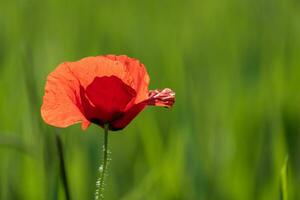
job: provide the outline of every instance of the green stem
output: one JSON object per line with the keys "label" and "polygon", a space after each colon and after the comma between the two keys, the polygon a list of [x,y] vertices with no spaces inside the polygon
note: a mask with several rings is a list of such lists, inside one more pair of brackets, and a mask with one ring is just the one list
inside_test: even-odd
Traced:
{"label": "green stem", "polygon": [[104,127],[104,137],[103,154],[103,163],[99,168],[100,175],[96,183],[96,186],[95,199],[98,200],[100,196],[100,200],[103,200],[104,198],[104,190],[105,178],[108,161],[108,124],[105,124]]}
{"label": "green stem", "polygon": [[58,150],[58,154],[60,161],[60,172],[62,180],[65,193],[66,199],[67,200],[71,200],[68,184],[66,171],[63,152],[63,147],[62,142],[59,136],[57,134],[56,136],[56,142]]}

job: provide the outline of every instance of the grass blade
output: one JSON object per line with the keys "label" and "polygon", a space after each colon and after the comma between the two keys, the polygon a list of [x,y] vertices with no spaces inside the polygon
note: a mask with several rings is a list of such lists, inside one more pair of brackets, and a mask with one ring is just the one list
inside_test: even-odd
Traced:
{"label": "grass blade", "polygon": [[280,192],[281,200],[288,200],[288,188],[287,184],[288,168],[288,154],[285,159],[284,165],[283,165],[281,169],[280,186]]}

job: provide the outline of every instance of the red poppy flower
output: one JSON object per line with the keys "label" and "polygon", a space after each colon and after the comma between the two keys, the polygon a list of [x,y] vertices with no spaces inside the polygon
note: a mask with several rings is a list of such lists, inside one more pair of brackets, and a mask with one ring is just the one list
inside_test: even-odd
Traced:
{"label": "red poppy flower", "polygon": [[65,62],[59,65],[54,71],[50,73],[47,79],[41,112],[42,117],[46,123],[58,127],[66,127],[82,121],[82,128],[85,129],[92,123],[102,126],[107,123],[110,130],[120,130],[127,126],[139,112],[140,112],[148,105],[171,107],[175,100],[175,94],[172,90],[167,88],[162,90],[148,90],[149,81],[149,77],[144,65],[137,60],[126,56],[107,55],[105,56],[87,57],[75,62]]}

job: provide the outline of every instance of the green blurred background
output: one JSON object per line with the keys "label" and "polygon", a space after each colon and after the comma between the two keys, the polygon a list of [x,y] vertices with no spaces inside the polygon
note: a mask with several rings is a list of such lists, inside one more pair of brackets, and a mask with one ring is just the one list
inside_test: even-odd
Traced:
{"label": "green blurred background", "polygon": [[169,87],[176,91],[176,104],[172,110],[149,107],[144,111],[125,129],[110,135],[109,144],[112,153],[105,193],[106,199],[139,200],[280,200],[280,174],[286,155],[289,155],[288,178],[289,199],[300,200],[300,3],[296,0],[176,0],[130,0],[85,0],[50,0],[46,1],[32,0],[0,0],[0,200],[7,200],[44,200],[64,199],[63,187],[58,177],[58,160],[54,137],[58,133],[63,140],[69,183],[73,200],[85,200],[94,198],[95,184],[102,155],[103,130],[93,125],[84,133],[78,124],[63,130],[45,125],[40,116],[40,109],[46,77],[62,61],[75,61],[87,56],[106,54],[125,54],[139,59],[146,65],[151,78],[150,89]]}

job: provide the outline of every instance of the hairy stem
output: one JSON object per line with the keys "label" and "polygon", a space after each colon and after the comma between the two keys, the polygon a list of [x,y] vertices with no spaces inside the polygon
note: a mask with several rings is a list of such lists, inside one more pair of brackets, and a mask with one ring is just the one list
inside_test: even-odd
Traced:
{"label": "hairy stem", "polygon": [[105,124],[104,127],[104,137],[103,154],[103,163],[99,168],[100,175],[96,183],[96,189],[95,196],[95,200],[98,200],[100,196],[100,200],[103,200],[104,198],[104,190],[105,178],[108,161],[109,161],[108,156],[108,124]]}

